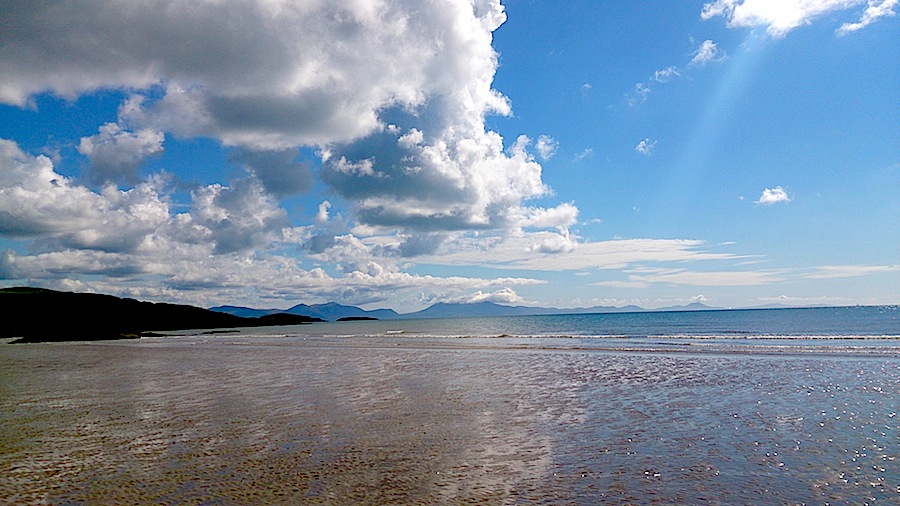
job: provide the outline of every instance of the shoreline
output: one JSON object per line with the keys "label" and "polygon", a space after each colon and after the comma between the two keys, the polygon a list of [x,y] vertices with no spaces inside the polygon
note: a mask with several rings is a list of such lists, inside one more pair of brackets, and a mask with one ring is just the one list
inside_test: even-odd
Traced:
{"label": "shoreline", "polygon": [[583,337],[579,336],[556,337],[470,336],[399,336],[395,335],[377,336],[241,335],[213,336],[197,334],[142,339],[131,342],[97,340],[96,344],[173,347],[186,346],[302,347],[318,348],[436,350],[473,350],[593,353],[628,353],[720,355],[737,355],[851,357],[867,357],[900,358],[900,337],[796,338],[759,339],[731,338],[727,339],[686,337],[672,338]]}

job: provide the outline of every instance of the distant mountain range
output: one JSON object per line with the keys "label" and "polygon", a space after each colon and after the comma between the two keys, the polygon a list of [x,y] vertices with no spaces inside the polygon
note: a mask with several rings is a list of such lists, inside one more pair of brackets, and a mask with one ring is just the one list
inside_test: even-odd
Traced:
{"label": "distant mountain range", "polygon": [[365,310],[355,306],[348,306],[330,302],[331,303],[309,305],[299,304],[285,310],[271,309],[256,309],[238,306],[219,306],[210,308],[211,311],[229,314],[242,317],[251,318],[280,313],[284,313],[322,319],[328,321],[343,318],[360,318],[364,317],[382,319],[395,319],[403,317],[391,309]]}
{"label": "distant mountain range", "polygon": [[236,306],[216,306],[209,310],[244,317],[256,317],[280,313],[299,315],[329,320],[364,317],[383,319],[409,319],[432,318],[477,317],[510,316],[562,314],[616,313],[629,312],[699,311],[723,309],[709,306],[697,302],[681,306],[675,306],[650,310],[633,305],[619,307],[611,306],[598,306],[569,309],[523,306],[509,306],[486,301],[474,303],[437,303],[425,309],[416,312],[401,314],[391,309],[364,310],[358,307],[342,305],[336,303],[316,304],[312,305],[300,304],[285,310],[271,309],[258,309]]}

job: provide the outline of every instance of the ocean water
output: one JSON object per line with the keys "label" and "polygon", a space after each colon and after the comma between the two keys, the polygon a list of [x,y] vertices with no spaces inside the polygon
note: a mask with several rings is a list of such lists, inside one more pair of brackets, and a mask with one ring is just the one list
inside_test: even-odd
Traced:
{"label": "ocean water", "polygon": [[694,313],[660,313],[338,323],[250,330],[227,334],[188,333],[136,341],[0,346],[0,504],[898,504],[900,500],[900,330],[897,307]]}
{"label": "ocean water", "polygon": [[[310,341],[338,339],[360,345],[381,343],[389,339],[396,345],[451,345],[447,338],[460,340],[451,346],[515,346],[529,348],[567,348],[638,350],[668,349],[673,350],[739,351],[774,352],[787,348],[794,352],[834,353],[841,352],[896,354],[900,331],[900,306],[859,306],[848,307],[620,313],[400,320],[338,322],[301,326],[245,329],[234,334],[245,336],[301,337]],[[195,331],[176,334],[196,335]]]}

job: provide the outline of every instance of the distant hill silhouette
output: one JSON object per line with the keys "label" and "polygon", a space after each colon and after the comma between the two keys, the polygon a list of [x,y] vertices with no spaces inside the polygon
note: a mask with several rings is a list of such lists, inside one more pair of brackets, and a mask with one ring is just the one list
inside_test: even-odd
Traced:
{"label": "distant hill silhouette", "polygon": [[229,314],[236,316],[247,318],[255,318],[271,314],[282,313],[284,310],[274,309],[255,309],[246,307],[238,306],[223,305],[209,308],[210,311]]}
{"label": "distant hill silhouette", "polygon": [[333,321],[351,318],[358,319],[370,318],[385,320],[402,318],[407,319],[505,316],[610,313],[658,311],[694,311],[718,309],[696,302],[686,305],[661,308],[650,310],[634,305],[620,306],[598,306],[564,309],[548,307],[522,306],[510,306],[487,301],[471,303],[436,303],[421,311],[399,314],[391,309],[364,310],[358,307],[331,303],[307,305],[299,304],[285,310],[271,309],[258,309],[236,306],[216,306],[209,310],[238,316],[253,317],[282,313],[302,315]]}
{"label": "distant hill silhouette", "polygon": [[268,309],[258,309],[236,306],[218,306],[209,309],[213,311],[246,317],[255,317],[272,314],[283,313],[311,317],[331,321],[347,318],[394,319],[403,317],[391,309],[364,310],[358,307],[338,304],[333,302],[322,304],[298,304],[286,310]]}
{"label": "distant hill silhouette", "polygon": [[19,287],[0,289],[0,305],[3,315],[0,327],[0,338],[18,337],[17,342],[31,342],[101,340],[135,338],[150,331],[163,331],[289,325],[321,321],[315,318],[285,314],[271,315],[260,318],[246,318],[186,305],[144,302],[131,299],[99,294],[63,292],[44,289]]}

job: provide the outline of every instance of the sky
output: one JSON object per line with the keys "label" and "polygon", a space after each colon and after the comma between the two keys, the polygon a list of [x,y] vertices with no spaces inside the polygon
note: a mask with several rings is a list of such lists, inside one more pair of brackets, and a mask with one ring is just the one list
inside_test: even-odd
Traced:
{"label": "sky", "polygon": [[898,0],[539,1],[535,0],[212,0],[199,2],[102,0],[93,2],[0,2],[0,286],[32,286],[210,307],[225,304],[264,308],[330,302],[410,312],[437,302],[479,302],[564,308],[637,304],[652,308],[700,302],[713,306],[900,304],[900,21]]}

